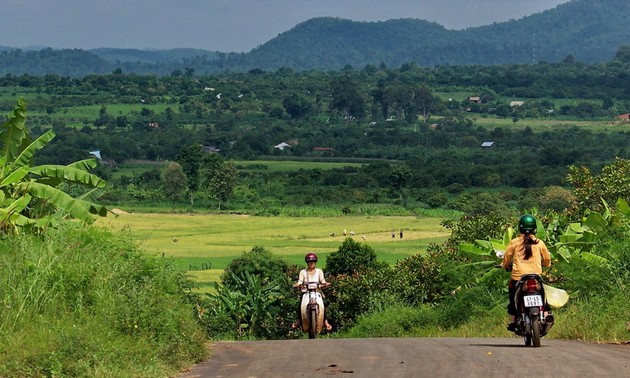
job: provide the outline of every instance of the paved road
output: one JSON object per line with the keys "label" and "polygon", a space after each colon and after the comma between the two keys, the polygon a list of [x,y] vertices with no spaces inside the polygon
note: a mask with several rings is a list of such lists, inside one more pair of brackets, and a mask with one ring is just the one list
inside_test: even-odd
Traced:
{"label": "paved road", "polygon": [[375,338],[371,339],[334,339],[234,342],[219,342],[213,345],[210,359],[182,374],[179,378],[260,377],[315,377],[330,376],[349,377],[565,377],[630,377],[630,345],[607,345],[584,342],[543,339],[541,348],[525,347],[521,338],[490,339],[468,338]]}

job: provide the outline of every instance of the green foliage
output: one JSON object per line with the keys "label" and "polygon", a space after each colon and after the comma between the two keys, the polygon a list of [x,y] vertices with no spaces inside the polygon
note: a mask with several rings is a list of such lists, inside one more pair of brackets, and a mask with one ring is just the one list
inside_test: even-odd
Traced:
{"label": "green foliage", "polygon": [[147,258],[136,248],[127,235],[115,235],[95,229],[85,229],[66,224],[41,236],[21,235],[0,240],[0,301],[4,304],[0,316],[0,376],[117,376],[126,377],[137,376],[160,377],[176,374],[181,368],[202,358],[206,354],[204,335],[195,318],[195,306],[188,292],[191,282],[181,273],[174,270],[167,260]]}
{"label": "green foliage", "polygon": [[391,289],[390,285],[393,278],[393,269],[385,264],[372,264],[372,266],[362,269],[360,273],[356,272],[350,275],[343,274],[337,275],[330,279],[331,285],[325,292],[325,300],[327,317],[335,330],[350,328],[361,315],[384,309],[398,303],[396,295]]}
{"label": "green foliage", "polygon": [[187,178],[183,171],[181,166],[177,163],[170,163],[164,170],[163,176],[164,194],[166,198],[170,200],[173,204],[173,208],[176,201],[181,198],[187,186]]}
{"label": "green foliage", "polygon": [[599,175],[593,176],[589,168],[584,166],[578,167],[570,165],[567,180],[573,187],[581,210],[588,209],[596,210],[601,210],[603,207],[601,200],[611,203],[620,198],[630,202],[630,160],[618,158],[617,157],[613,163],[605,166],[601,171]]}
{"label": "green foliage", "polygon": [[354,240],[353,238],[346,238],[336,252],[331,253],[327,259],[325,271],[332,275],[350,275],[379,265],[375,251],[367,244],[363,244]]}
{"label": "green foliage", "polygon": [[282,285],[290,284],[290,278],[285,276],[290,272],[290,266],[281,258],[274,255],[263,247],[255,246],[248,252],[244,252],[240,257],[233,260],[227,267],[222,275],[221,280],[226,287],[232,290],[237,290],[241,288],[240,279],[246,272],[251,275],[260,278],[262,284],[267,285],[282,279]]}
{"label": "green foliage", "polygon": [[207,309],[203,318],[208,334],[213,337],[243,338],[248,337],[277,338],[285,336],[290,324],[295,320],[298,303],[293,290],[290,276],[296,272],[295,268],[290,266],[282,259],[275,256],[268,251],[261,247],[255,247],[250,251],[245,253],[239,258],[233,260],[225,270],[221,277],[223,283],[216,286],[216,294],[210,294],[206,302],[203,306]]}
{"label": "green foliage", "polygon": [[416,305],[438,303],[448,296],[453,288],[448,276],[448,270],[446,266],[449,262],[445,259],[441,259],[439,254],[434,250],[424,254],[417,254],[397,262],[394,268],[394,276],[391,285],[399,298],[406,304],[414,306]]}
{"label": "green foliage", "polygon": [[472,243],[479,239],[494,238],[498,238],[502,236],[505,229],[506,225],[510,223],[510,219],[495,213],[487,214],[473,214],[475,215],[466,214],[456,221],[446,219],[443,223],[446,228],[451,230],[451,234],[446,244],[447,248],[452,249],[463,243]]}
{"label": "green foliage", "polygon": [[383,310],[361,316],[358,320],[355,326],[351,328],[344,333],[344,337],[357,338],[388,337],[408,337],[414,334],[415,330],[422,328],[436,329],[439,325],[439,313],[428,305],[411,307],[395,305]]}
{"label": "green foliage", "polygon": [[48,131],[32,142],[26,127],[26,104],[20,97],[13,113],[5,123],[0,126],[0,144],[2,154],[0,158],[0,231],[5,232],[18,232],[23,228],[33,228],[40,229],[54,224],[64,217],[73,217],[85,223],[91,223],[95,220],[91,214],[106,215],[106,209],[87,201],[91,193],[87,192],[76,198],[59,189],[61,183],[69,183],[97,189],[105,187],[105,182],[98,177],[87,172],[91,168],[95,167],[96,163],[93,159],[79,161],[65,166],[55,165],[32,166],[35,153],[45,147],[55,136],[54,131]]}
{"label": "green foliage", "polygon": [[286,325],[295,315],[296,302],[293,311],[287,308],[287,300],[288,289],[281,275],[275,281],[264,284],[261,277],[253,275],[244,270],[240,275],[231,274],[231,288],[224,285],[217,285],[217,294],[210,294],[206,305],[208,309],[205,321],[208,332],[211,336],[219,335],[238,338],[249,337],[277,338],[284,335],[286,331]]}

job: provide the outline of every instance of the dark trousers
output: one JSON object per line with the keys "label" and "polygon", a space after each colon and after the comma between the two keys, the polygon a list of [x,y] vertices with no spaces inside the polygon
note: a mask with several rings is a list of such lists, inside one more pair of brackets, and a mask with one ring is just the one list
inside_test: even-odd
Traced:
{"label": "dark trousers", "polygon": [[508,313],[508,314],[513,315],[517,315],[517,309],[516,311],[514,296],[515,298],[517,280],[510,280],[510,282],[508,288],[509,303],[507,307]]}

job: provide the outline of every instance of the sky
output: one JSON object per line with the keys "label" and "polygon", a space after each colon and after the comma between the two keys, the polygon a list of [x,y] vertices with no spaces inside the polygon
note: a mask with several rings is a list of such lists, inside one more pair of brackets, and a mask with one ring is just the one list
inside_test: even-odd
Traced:
{"label": "sky", "polygon": [[103,47],[149,49],[194,48],[225,52],[246,52],[289,30],[298,24],[314,17],[329,16],[359,21],[384,21],[389,19],[414,18],[436,22],[449,29],[460,29],[516,19],[553,8],[570,0],[125,0],[0,0],[0,45],[24,48],[32,47],[73,48],[87,49]]}

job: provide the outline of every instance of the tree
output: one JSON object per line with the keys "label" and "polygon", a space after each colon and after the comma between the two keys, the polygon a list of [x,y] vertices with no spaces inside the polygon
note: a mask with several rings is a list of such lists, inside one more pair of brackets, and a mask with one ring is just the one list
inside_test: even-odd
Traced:
{"label": "tree", "polygon": [[569,166],[569,173],[566,180],[573,186],[577,202],[581,209],[589,209],[597,211],[603,209],[604,205],[601,200],[603,200],[609,203],[614,203],[619,198],[630,201],[630,160],[617,158],[613,163],[604,167],[599,175],[593,176],[588,167],[583,166],[579,167],[573,166]]}
{"label": "tree", "polygon": [[171,162],[165,169],[162,177],[164,189],[164,193],[167,199],[171,200],[173,209],[174,209],[176,201],[181,198],[187,186],[187,178],[183,171],[181,165],[175,162]]}
{"label": "tree", "polygon": [[193,144],[182,148],[177,156],[176,160],[181,166],[183,171],[187,178],[187,184],[189,192],[189,197],[191,206],[194,205],[194,193],[199,189],[200,183],[200,169],[203,157],[203,150],[200,144]]}
{"label": "tree", "polygon": [[427,85],[423,84],[416,88],[415,87],[414,96],[414,101],[417,106],[417,108],[422,115],[424,123],[428,123],[429,119],[432,109],[433,105],[436,101],[431,91]]}
{"label": "tree", "polygon": [[404,165],[398,165],[393,168],[390,174],[390,178],[393,189],[399,193],[400,200],[403,201],[403,189],[406,183],[412,175],[412,173],[408,166]]}
{"label": "tree", "polygon": [[297,94],[293,94],[284,98],[282,102],[283,106],[288,114],[293,118],[301,118],[309,114],[312,110],[313,106],[311,102],[305,96]]}
{"label": "tree", "polygon": [[[105,181],[87,171],[97,166],[95,159],[82,160],[65,166],[59,165],[50,165],[32,166],[34,153],[45,147],[56,135],[52,130],[47,131],[35,140],[31,141],[26,125],[26,102],[20,97],[13,113],[5,123],[0,126],[0,232],[18,232],[22,229],[39,229],[56,224],[60,219],[75,218],[85,223],[93,223],[94,217],[90,214],[106,215],[107,211],[105,207],[96,205],[89,200],[96,189],[105,187]],[[62,183],[76,186],[75,190],[79,192],[84,188],[92,188],[76,198],[58,188]]]}
{"label": "tree", "polygon": [[366,244],[362,244],[353,240],[352,238],[346,238],[337,251],[331,253],[327,259],[325,271],[333,275],[350,275],[378,265],[377,256],[373,248]]}
{"label": "tree", "polygon": [[331,103],[331,107],[342,112],[347,126],[353,117],[363,117],[365,110],[365,105],[363,99],[359,93],[357,84],[352,79],[348,74],[332,80],[330,85],[332,98]]}
{"label": "tree", "polygon": [[224,203],[228,202],[232,195],[237,184],[238,172],[233,161],[229,161],[222,164],[220,168],[212,178],[209,183],[209,187],[215,197],[219,202],[219,209],[221,209]]}

